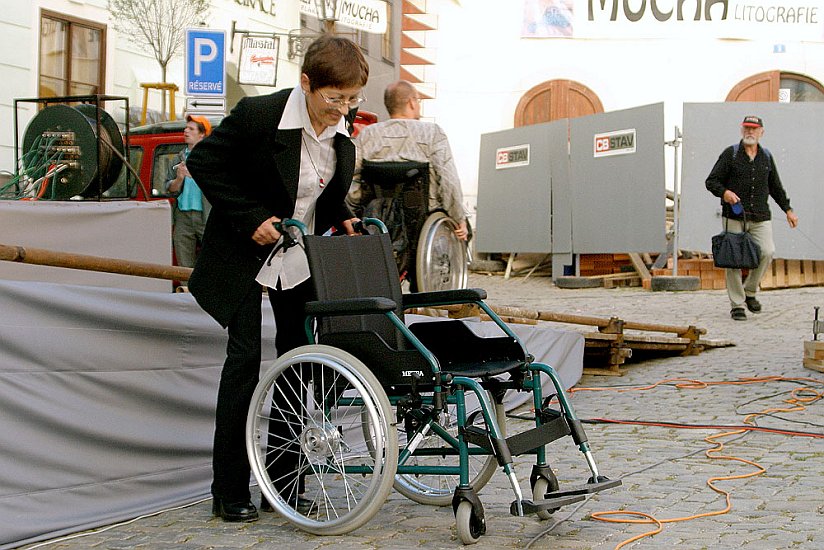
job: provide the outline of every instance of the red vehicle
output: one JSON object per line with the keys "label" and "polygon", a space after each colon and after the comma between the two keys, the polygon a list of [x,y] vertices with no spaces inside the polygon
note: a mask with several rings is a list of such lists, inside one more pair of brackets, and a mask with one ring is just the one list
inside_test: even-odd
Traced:
{"label": "red vehicle", "polygon": [[[127,173],[124,168],[116,182],[104,195],[111,198],[128,198],[136,200],[155,200],[169,198],[162,192],[171,165],[179,152],[184,146],[183,132],[186,122],[182,120],[166,121],[137,127],[130,130],[129,138],[129,155],[130,163],[139,175],[140,182],[132,174],[130,187],[128,184]],[[377,122],[377,114],[365,111],[358,111],[353,124],[352,135],[357,135],[359,129],[367,125]],[[218,125],[222,117],[208,117],[214,128]]]}

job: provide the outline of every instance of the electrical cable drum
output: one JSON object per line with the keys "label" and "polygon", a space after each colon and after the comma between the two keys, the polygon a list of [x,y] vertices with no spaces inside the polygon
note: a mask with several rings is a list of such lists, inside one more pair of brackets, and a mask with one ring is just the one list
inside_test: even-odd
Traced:
{"label": "electrical cable drum", "polygon": [[[98,109],[95,105],[83,104],[72,106],[56,104],[44,108],[33,118],[26,129],[23,139],[24,159],[34,146],[42,149],[43,156],[56,155],[70,166],[55,177],[57,181],[52,184],[48,199],[63,200],[76,196],[91,197],[101,194],[113,185],[122,169],[125,150],[122,134],[113,118],[104,110],[100,108],[100,136],[98,136],[96,119]],[[23,170],[37,170],[37,166],[24,166]],[[98,149],[98,138],[101,142]]]}

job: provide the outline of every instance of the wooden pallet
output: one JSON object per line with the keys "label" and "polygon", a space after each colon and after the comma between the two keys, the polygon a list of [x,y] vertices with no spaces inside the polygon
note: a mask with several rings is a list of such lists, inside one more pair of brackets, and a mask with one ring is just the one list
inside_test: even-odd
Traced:
{"label": "wooden pallet", "polygon": [[824,261],[810,260],[796,260],[774,259],[770,267],[765,274],[761,282],[761,289],[789,288],[824,285]]}
{"label": "wooden pallet", "polygon": [[[507,323],[518,323],[535,324],[539,321],[562,323],[595,327],[597,331],[585,331],[584,374],[619,376],[625,373],[623,366],[630,359],[640,360],[647,357],[679,355],[696,355],[708,348],[734,345],[729,341],[713,341],[702,338],[707,329],[691,326],[680,326],[626,321],[617,317],[607,318],[585,316],[545,311],[534,311],[504,306],[489,306],[493,311]],[[481,314],[477,306],[439,306],[433,309],[446,310],[451,318],[479,317],[483,320],[489,320],[488,316]],[[423,310],[412,310],[409,312],[428,314]]]}

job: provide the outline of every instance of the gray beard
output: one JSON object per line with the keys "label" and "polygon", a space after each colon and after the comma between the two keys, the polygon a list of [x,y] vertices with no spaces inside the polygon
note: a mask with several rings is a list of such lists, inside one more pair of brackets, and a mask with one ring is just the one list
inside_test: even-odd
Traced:
{"label": "gray beard", "polygon": [[756,138],[752,136],[747,136],[742,139],[743,143],[746,145],[756,145],[758,142],[757,138]]}

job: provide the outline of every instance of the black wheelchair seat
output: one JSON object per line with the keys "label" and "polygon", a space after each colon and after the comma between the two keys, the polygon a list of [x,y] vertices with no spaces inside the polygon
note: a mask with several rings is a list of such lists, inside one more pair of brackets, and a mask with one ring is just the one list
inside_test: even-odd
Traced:
{"label": "black wheelchair seat", "polygon": [[[354,237],[339,236],[331,237],[304,236],[304,243],[313,278],[317,302],[307,304],[307,313],[320,315],[317,343],[335,346],[356,356],[373,372],[390,394],[406,392],[411,383],[427,386],[433,383],[432,367],[423,354],[415,348],[386,315],[387,310],[392,310],[400,321],[404,321],[404,299],[392,252],[390,239],[387,233]],[[519,369],[525,364],[525,351],[518,342],[508,337],[483,337],[476,334],[460,320],[415,322],[408,328],[435,357],[443,373],[472,377],[489,377]],[[475,296],[470,291],[444,291],[437,293],[416,293],[415,303],[424,302],[427,294],[435,296]],[[362,310],[352,309],[357,304]]]}

